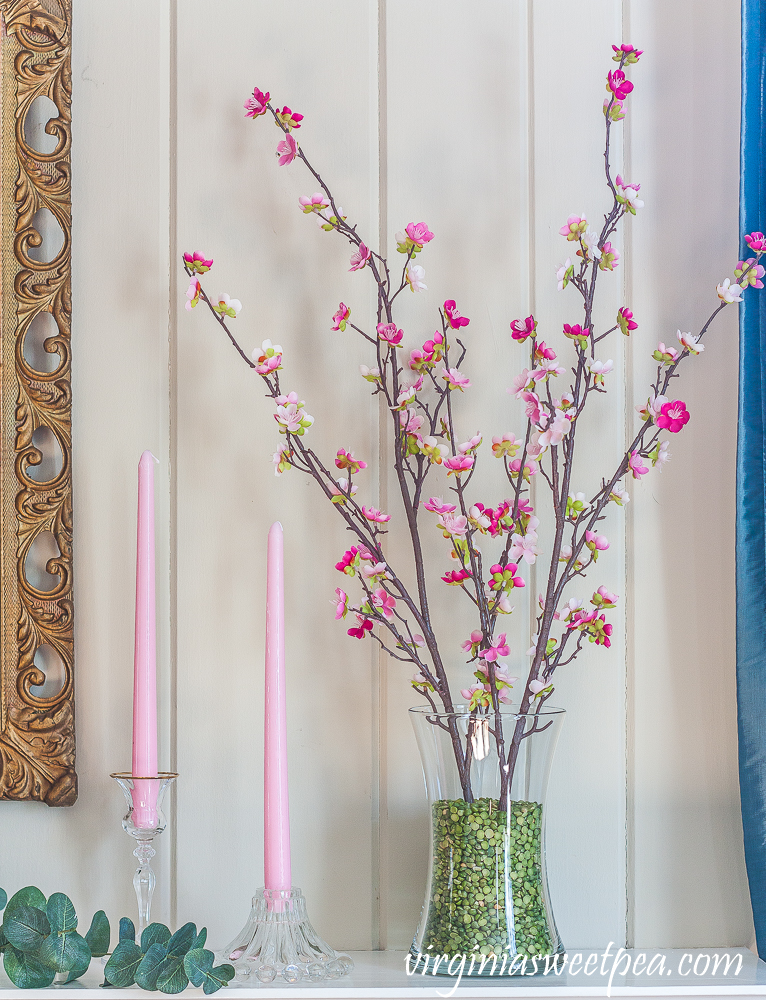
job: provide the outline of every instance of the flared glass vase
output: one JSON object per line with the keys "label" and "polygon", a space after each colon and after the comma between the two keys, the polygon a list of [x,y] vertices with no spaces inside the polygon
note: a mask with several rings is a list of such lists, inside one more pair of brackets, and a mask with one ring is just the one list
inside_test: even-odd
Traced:
{"label": "flared glass vase", "polygon": [[421,756],[431,816],[430,864],[424,907],[410,953],[422,972],[457,976],[464,955],[463,975],[494,976],[545,972],[545,957],[564,953],[551,907],[546,870],[545,841],[546,795],[552,758],[565,712],[545,707],[537,714],[521,716],[510,706],[503,706],[499,714],[480,716],[458,705],[453,713],[437,713],[425,706],[409,709]]}

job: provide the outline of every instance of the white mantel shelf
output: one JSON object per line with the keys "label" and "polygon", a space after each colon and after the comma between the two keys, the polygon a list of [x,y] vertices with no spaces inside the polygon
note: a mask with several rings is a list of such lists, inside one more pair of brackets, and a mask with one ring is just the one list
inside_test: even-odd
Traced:
{"label": "white mantel shelf", "polygon": [[[611,997],[766,997],[766,965],[746,949],[647,950],[647,960],[658,954],[665,957],[664,975],[615,976],[611,988]],[[218,996],[232,995],[234,1000],[287,1000],[310,997],[326,1000],[360,1000],[394,998],[398,1000],[416,1000],[447,996],[456,983],[448,977],[408,976],[405,971],[405,952],[358,952],[351,953],[356,965],[353,973],[339,982],[294,985],[233,984]],[[515,997],[608,997],[608,981],[612,958],[606,961],[607,976],[600,975],[601,952],[599,956],[599,966],[591,976],[584,976],[582,966],[576,975],[544,975],[475,981],[464,979],[452,995],[462,1000]],[[88,973],[78,982],[42,991],[16,989],[0,970],[0,1000],[33,997],[55,992],[71,1000],[145,999],[149,994],[137,988],[102,990],[103,968],[101,960],[94,960]],[[698,955],[742,955],[742,969],[739,975],[710,975],[678,974],[679,964],[685,954],[693,956],[681,968],[688,971]],[[202,990],[189,987],[180,996],[191,999],[204,996]],[[164,995],[158,992],[151,995],[159,998]],[[583,961],[590,952],[583,951]]]}

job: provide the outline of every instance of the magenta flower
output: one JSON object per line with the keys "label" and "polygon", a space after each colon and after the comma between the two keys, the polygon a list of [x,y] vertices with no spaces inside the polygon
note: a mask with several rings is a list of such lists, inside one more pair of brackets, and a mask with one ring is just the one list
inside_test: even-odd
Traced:
{"label": "magenta flower", "polygon": [[300,123],[303,119],[303,115],[291,111],[289,107],[285,106],[282,110],[276,112],[276,118],[281,124],[289,130],[300,128]]}
{"label": "magenta flower", "polygon": [[506,641],[506,634],[504,633],[499,636],[495,645],[479,652],[479,656],[489,662],[496,662],[498,658],[510,655],[510,651]]}
{"label": "magenta flower", "polygon": [[542,341],[535,345],[534,357],[537,362],[550,361],[555,360],[557,356],[555,352],[552,348],[547,347],[544,341]]}
{"label": "magenta flower", "polygon": [[393,347],[400,347],[403,336],[403,330],[397,329],[396,325],[392,323],[388,324],[377,324],[377,331],[379,339]]}
{"label": "magenta flower", "polygon": [[628,464],[634,479],[639,479],[640,476],[649,472],[649,467],[643,465],[643,461],[641,456],[638,451],[632,451],[628,463]]}
{"label": "magenta flower", "polygon": [[765,271],[763,266],[757,263],[756,258],[750,258],[745,261],[739,261],[735,270],[735,275],[742,287],[742,280],[744,275],[744,287],[751,285],[756,288],[764,288],[764,283],[760,280],[764,275]]}
{"label": "magenta flower", "polygon": [[466,388],[471,386],[470,378],[460,373],[458,369],[454,368],[449,368],[442,371],[441,376],[447,383],[449,390],[459,389],[461,392]]}
{"label": "magenta flower", "polygon": [[746,234],[744,238],[750,249],[760,253],[766,251],[766,237],[761,231],[756,231],[749,234]]}
{"label": "magenta flower", "polygon": [[617,319],[617,323],[623,335],[628,336],[632,330],[637,329],[638,325],[633,319],[633,312],[626,307],[623,307],[618,310]]}
{"label": "magenta flower", "polygon": [[690,413],[686,410],[686,405],[683,401],[678,400],[666,402],[662,407],[660,415],[656,419],[656,425],[664,429],[668,429],[672,433],[678,433],[690,419]]}
{"label": "magenta flower", "polygon": [[566,236],[568,241],[579,241],[587,229],[588,224],[586,218],[574,215],[570,215],[567,219],[566,224],[559,229],[560,235]]}
{"label": "magenta flower", "polygon": [[349,271],[356,271],[364,268],[370,259],[371,252],[362,241],[354,252],[351,257]]}
{"label": "magenta flower", "polygon": [[386,523],[391,519],[390,515],[385,514],[373,507],[362,506],[361,510],[363,515],[368,521],[376,523]]}
{"label": "magenta flower", "polygon": [[335,564],[335,568],[347,575],[354,576],[361,557],[360,549],[356,546],[353,546],[345,552],[341,560]]}
{"label": "magenta flower", "polygon": [[278,161],[279,166],[286,165],[292,162],[297,154],[298,147],[297,143],[291,134],[287,133],[284,139],[278,143],[277,149]]}
{"label": "magenta flower", "polygon": [[324,209],[329,207],[330,203],[328,199],[320,192],[316,192],[311,196],[299,196],[299,204],[304,214],[319,213]]}
{"label": "magenta flower", "polygon": [[469,653],[469,651],[473,657],[476,653],[476,650],[482,641],[483,637],[483,633],[478,630],[473,630],[469,639],[462,643],[461,647],[465,652]]}
{"label": "magenta flower", "polygon": [[455,505],[444,504],[441,497],[431,497],[428,502],[423,505],[425,509],[431,512],[442,514],[454,513],[457,509]]}
{"label": "magenta flower", "polygon": [[579,324],[574,324],[570,325],[565,323],[563,326],[564,335],[575,342],[583,350],[587,347],[588,339],[590,335],[590,327],[583,327]]}
{"label": "magenta flower", "polygon": [[333,603],[336,605],[335,620],[339,620],[345,617],[348,612],[348,595],[340,588],[335,589],[336,599]]}
{"label": "magenta flower", "polygon": [[453,329],[459,329],[469,324],[470,320],[460,314],[456,306],[455,300],[446,300],[443,305],[444,310],[449,326]]}
{"label": "magenta flower", "polygon": [[358,627],[351,628],[347,630],[348,635],[355,637],[359,639],[363,639],[366,631],[371,631],[373,627],[372,621],[364,616],[359,614],[357,614]]}
{"label": "magenta flower", "polygon": [[246,112],[246,117],[250,117],[255,118],[266,113],[267,109],[267,104],[270,98],[270,92],[263,93],[255,86],[252,97],[248,98],[244,105]]}
{"label": "magenta flower", "polygon": [[426,341],[423,345],[423,351],[430,356],[431,360],[435,362],[441,360],[445,344],[445,339],[443,333],[439,331],[435,331],[432,339]]}
{"label": "magenta flower", "polygon": [[192,253],[183,253],[183,259],[185,264],[192,272],[203,273],[209,271],[213,263],[213,259],[207,259],[201,254],[196,251]]}
{"label": "magenta flower", "polygon": [[643,53],[643,50],[638,50],[632,45],[624,43],[619,46],[612,45],[615,55],[612,57],[614,62],[620,62],[624,55],[626,64],[637,63],[640,57]]}
{"label": "magenta flower", "polygon": [[374,592],[371,602],[372,606],[378,610],[386,619],[391,620],[394,614],[394,609],[396,606],[396,601],[385,589],[381,587]]}
{"label": "magenta flower", "polygon": [[332,331],[345,331],[347,322],[350,316],[350,308],[340,301],[339,307],[332,317]]}
{"label": "magenta flower", "polygon": [[471,578],[471,573],[465,569],[459,569],[461,570],[448,571],[445,575],[441,577],[441,580],[451,586],[458,586],[462,584],[464,580]]}
{"label": "magenta flower", "polygon": [[490,567],[490,578],[488,582],[490,589],[494,591],[506,591],[525,586],[525,581],[517,575],[518,565],[510,561],[504,567],[498,563]]}
{"label": "magenta flower", "polygon": [[618,69],[608,73],[607,84],[607,90],[614,94],[615,98],[620,101],[624,101],[633,89],[633,85],[626,77],[625,73]]}
{"label": "magenta flower", "polygon": [[512,338],[518,342],[523,343],[530,336],[535,334],[537,324],[532,315],[523,320],[518,319],[511,322],[510,326],[512,333]]}
{"label": "magenta flower", "polygon": [[433,239],[433,234],[429,230],[427,224],[422,223],[410,223],[407,225],[404,233],[396,232],[397,252],[418,254],[425,244]]}
{"label": "magenta flower", "polygon": [[606,241],[601,249],[601,255],[599,259],[598,266],[601,270],[614,270],[620,257],[620,255],[612,245],[610,241]]}
{"label": "magenta flower", "polygon": [[448,471],[448,476],[454,474],[458,476],[465,472],[467,472],[473,467],[475,460],[472,456],[466,455],[458,455],[444,459],[443,465]]}
{"label": "magenta flower", "polygon": [[367,468],[367,463],[361,460],[356,460],[352,452],[342,448],[337,451],[335,462],[337,468],[343,470],[348,469],[351,474],[355,474],[361,470]]}
{"label": "magenta flower", "polygon": [[597,559],[598,551],[603,551],[609,548],[609,543],[607,537],[592,531],[586,530],[585,535],[586,546],[593,554],[594,559]]}

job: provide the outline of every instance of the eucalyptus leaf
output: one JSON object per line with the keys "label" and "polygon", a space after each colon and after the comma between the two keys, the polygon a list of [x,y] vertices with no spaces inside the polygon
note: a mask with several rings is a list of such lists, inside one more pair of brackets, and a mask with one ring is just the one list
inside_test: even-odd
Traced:
{"label": "eucalyptus leaf", "polygon": [[211,994],[228,985],[235,975],[235,968],[227,962],[220,966],[213,968],[208,975],[203,985],[203,992],[207,995]]}
{"label": "eucalyptus leaf", "polygon": [[88,971],[89,966],[88,962],[88,966],[70,971],[68,977],[64,982],[68,983],[78,979]]}
{"label": "eucalyptus leaf", "polygon": [[199,932],[193,942],[189,950],[201,949],[205,946],[207,935],[207,928],[203,927]]}
{"label": "eucalyptus leaf", "polygon": [[158,971],[157,988],[165,994],[174,994],[182,992],[188,984],[189,980],[184,968],[184,961],[182,956],[170,954],[163,962]]}
{"label": "eucalyptus leaf", "polygon": [[119,941],[129,940],[135,943],[135,936],[136,934],[133,922],[130,918],[122,917],[119,924]]}
{"label": "eucalyptus leaf", "polygon": [[8,944],[7,937],[6,939],[5,935],[1,925],[0,928],[0,954],[4,951]]}
{"label": "eucalyptus leaf", "polygon": [[0,911],[4,908],[7,902],[8,897],[6,891],[0,887]]}
{"label": "eucalyptus leaf", "polygon": [[110,926],[108,918],[103,910],[99,910],[93,917],[90,927],[84,938],[89,945],[92,957],[101,957],[107,954],[109,950],[111,934]]}
{"label": "eucalyptus leaf", "polygon": [[42,963],[58,972],[66,972],[83,969],[89,965],[91,958],[90,948],[84,938],[75,931],[68,933],[51,933],[42,943],[39,949],[38,956]]}
{"label": "eucalyptus leaf", "polygon": [[47,968],[34,956],[26,955],[9,945],[4,952],[3,961],[5,971],[11,980],[20,989],[43,989],[51,985],[55,977],[55,971]]}
{"label": "eucalyptus leaf", "polygon": [[164,946],[168,943],[171,938],[171,933],[168,927],[160,923],[155,922],[148,925],[142,933],[140,942],[142,950],[147,953],[152,944],[158,943]]}
{"label": "eucalyptus leaf", "polygon": [[183,957],[190,948],[196,937],[196,925],[189,921],[176,931],[169,940],[167,944],[167,949],[169,956]]}
{"label": "eucalyptus leaf", "polygon": [[68,934],[77,930],[78,920],[74,906],[69,897],[62,893],[54,893],[47,902],[46,913],[53,932],[60,934]]}
{"label": "eucalyptus leaf", "polygon": [[28,886],[21,889],[13,895],[6,905],[4,917],[6,918],[16,905],[21,905],[31,906],[45,911],[46,907],[46,898],[42,892],[36,887],[32,886]]}
{"label": "eucalyptus leaf", "polygon": [[105,977],[109,983],[117,987],[124,988],[131,986],[135,981],[135,974],[144,956],[139,946],[132,940],[125,938],[118,943],[108,961],[105,968]]}
{"label": "eucalyptus leaf", "polygon": [[136,972],[135,977],[136,984],[142,989],[152,991],[157,989],[157,980],[161,967],[167,956],[166,947],[158,941],[149,946]]}
{"label": "eucalyptus leaf", "polygon": [[3,931],[8,942],[18,950],[27,953],[36,953],[44,941],[51,932],[50,924],[46,915],[43,911],[35,907],[19,904],[4,916]]}

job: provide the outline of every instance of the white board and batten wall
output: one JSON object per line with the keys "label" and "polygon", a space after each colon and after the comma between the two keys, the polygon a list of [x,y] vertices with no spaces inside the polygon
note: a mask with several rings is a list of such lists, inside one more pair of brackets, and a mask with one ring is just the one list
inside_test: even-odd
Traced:
{"label": "white board and batten wall", "polygon": [[[120,827],[122,800],[107,774],[130,764],[136,462],[145,447],[158,454],[158,601],[162,764],[181,773],[159,860],[158,918],[205,922],[217,944],[235,933],[262,878],[262,668],[266,531],[275,518],[286,526],[292,869],[319,931],[338,948],[406,948],[417,921],[425,880],[428,817],[407,707],[412,701],[406,672],[345,635],[329,607],[346,538],[339,520],[297,473],[276,480],[269,460],[278,436],[259,386],[202,310],[186,313],[179,253],[197,248],[216,260],[209,288],[228,292],[245,303],[235,326],[247,351],[268,337],[284,346],[288,381],[316,418],[311,441],[328,457],[342,445],[369,459],[367,500],[398,508],[379,442],[379,411],[356,372],[368,354],[352,336],[331,335],[329,319],[341,299],[368,325],[374,303],[366,274],[348,274],[348,248],[298,212],[297,198],[316,189],[299,164],[277,167],[273,124],[244,120],[242,103],[255,84],[306,116],[298,138],[370,245],[393,249],[393,232],[423,219],[437,236],[422,255],[429,291],[405,298],[399,318],[413,347],[435,328],[436,306],[451,297],[469,318],[467,373],[485,387],[461,399],[463,435],[520,430],[522,410],[504,390],[524,361],[509,336],[508,321],[534,310],[545,338],[558,344],[562,321],[579,318],[574,296],[556,292],[554,270],[570,249],[556,231],[571,211],[597,219],[607,205],[601,174],[602,103],[612,41],[628,40],[644,49],[613,154],[628,179],[640,181],[646,206],[617,236],[621,266],[604,280],[603,320],[628,303],[640,324],[636,334],[608,348],[618,370],[589,425],[595,445],[578,470],[586,489],[621,448],[646,396],[653,347],[701,324],[737,258],[739,4],[653,0],[485,0],[481,3],[327,0],[278,4],[256,0],[107,2],[75,0],[73,55],[73,353],[77,705],[79,802],[62,812],[28,803],[0,803],[0,884],[10,891],[30,882],[69,893],[84,916],[103,906],[114,919],[133,909],[130,843]],[[726,311],[682,383],[693,419],[673,443],[671,463],[630,488],[632,503],[604,524],[611,543],[595,577],[620,595],[611,650],[589,648],[558,684],[557,699],[569,712],[553,770],[549,830],[550,885],[561,934],[568,947],[739,945],[752,937],[738,805],[734,670],[734,457],[736,426],[737,328],[734,307]],[[436,591],[455,678],[469,678],[458,647],[471,625],[452,592]],[[524,668],[534,573],[509,628],[513,667]],[[480,485],[493,500],[503,495],[488,459]]]}

